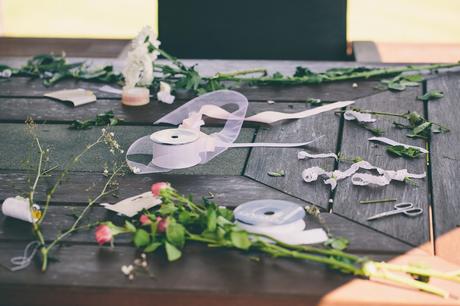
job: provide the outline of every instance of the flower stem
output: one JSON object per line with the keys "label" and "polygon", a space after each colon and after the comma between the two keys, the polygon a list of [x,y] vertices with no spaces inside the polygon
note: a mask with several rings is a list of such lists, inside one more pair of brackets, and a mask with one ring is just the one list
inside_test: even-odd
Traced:
{"label": "flower stem", "polygon": [[232,77],[240,75],[244,75],[257,73],[261,73],[264,75],[268,74],[267,73],[267,70],[264,68],[255,68],[253,69],[239,70],[226,73],[223,73],[219,72],[215,74],[214,78],[225,78]]}
{"label": "flower stem", "polygon": [[101,198],[113,192],[113,190],[107,191],[108,187],[109,187],[113,180],[119,172],[125,166],[121,166],[114,171],[105,184],[101,192],[93,200],[89,201],[87,206],[83,210],[70,228],[66,231],[57,236],[55,240],[49,244],[46,248],[48,252],[58,243],[63,239],[78,229],[78,225],[83,218],[84,218],[91,207]]}
{"label": "flower stem", "polygon": [[59,176],[55,183],[47,194],[46,199],[41,217],[39,221],[37,222],[40,224],[42,223],[45,217],[48,210],[49,205],[53,195],[57,189],[72,167],[78,162],[79,162],[80,158],[95,146],[101,142],[104,136],[100,136],[95,142],[91,144],[86,146],[84,150],[83,150],[67,163],[64,169]]}

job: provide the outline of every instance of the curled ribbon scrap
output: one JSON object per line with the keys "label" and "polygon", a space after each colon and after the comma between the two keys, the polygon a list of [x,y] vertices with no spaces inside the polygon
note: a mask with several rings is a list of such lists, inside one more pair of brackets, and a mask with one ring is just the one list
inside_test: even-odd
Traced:
{"label": "curled ribbon scrap", "polygon": [[[136,140],[129,148],[126,156],[127,164],[134,173],[141,174],[160,172],[165,172],[175,169],[182,169],[206,163],[229,148],[254,147],[299,147],[307,145],[319,139],[320,137],[306,142],[296,143],[234,143],[240,132],[244,121],[249,121],[268,124],[272,124],[284,120],[304,118],[351,104],[355,101],[342,101],[296,113],[283,113],[271,111],[267,111],[245,118],[248,106],[248,101],[246,97],[238,92],[227,90],[213,92],[197,97],[156,121],[155,123],[165,123],[178,125],[178,128],[162,130]],[[222,130],[209,135],[202,132],[200,128],[204,125],[203,116],[226,121]],[[147,165],[130,159],[134,155],[147,155],[153,157]],[[236,110],[230,112],[221,107],[230,105],[236,106]]]}
{"label": "curled ribbon scrap", "polygon": [[[347,170],[343,171],[337,170],[329,172],[319,167],[313,167],[306,169],[302,172],[302,177],[305,182],[311,182],[316,181],[318,177],[323,176],[327,178],[323,183],[330,185],[333,191],[337,185],[337,181],[342,180],[351,176],[353,185],[363,186],[372,185],[384,186],[389,184],[392,180],[403,181],[408,178],[420,179],[425,177],[427,173],[417,174],[408,173],[407,169],[403,169],[395,171],[391,170],[386,170],[372,165],[366,161],[361,161],[351,165]],[[357,173],[358,169],[373,170],[377,171],[379,175],[373,175],[365,173]]]}

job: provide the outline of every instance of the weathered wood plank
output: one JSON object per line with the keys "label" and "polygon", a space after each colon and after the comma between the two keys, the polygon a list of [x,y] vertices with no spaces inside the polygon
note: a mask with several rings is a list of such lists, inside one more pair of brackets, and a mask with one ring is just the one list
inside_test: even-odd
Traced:
{"label": "weathered wood plank", "polygon": [[[417,186],[406,183],[393,182],[386,186],[382,187],[369,186],[363,187],[352,185],[350,178],[338,182],[333,207],[334,212],[402,240],[413,245],[418,245],[426,242],[429,238],[428,194],[427,179],[421,180],[416,180]],[[425,159],[408,160],[390,157],[385,151],[385,146],[372,143],[366,140],[373,135],[366,130],[351,122],[344,122],[343,137],[340,151],[347,157],[360,157],[374,165],[389,170],[407,169],[411,173],[422,173],[426,171]],[[421,93],[421,88],[412,88],[400,93],[393,93],[387,92],[357,100],[355,107],[363,109],[386,112],[401,113],[409,111],[416,111],[423,114],[423,103],[415,99],[416,95]],[[373,221],[365,221],[369,217],[380,212],[392,209],[395,203],[367,204],[359,204],[360,200],[384,199],[385,198],[395,198],[398,202],[411,202],[415,205],[424,209],[423,215],[413,218],[409,218],[403,215],[397,215]],[[399,142],[420,146],[424,146],[424,142],[420,140],[414,140],[406,137],[407,131],[399,130],[392,126],[393,118],[383,118],[379,117],[376,126],[385,131],[384,136]],[[350,164],[341,162],[338,168],[342,171],[349,168]]]}
{"label": "weathered wood plank", "polygon": [[[313,203],[325,209],[328,209],[328,202],[330,194],[329,189],[320,182],[309,184],[304,183],[301,176],[303,169],[313,166],[319,166],[329,170],[333,170],[334,164],[334,159],[300,160],[297,159],[297,153],[305,148],[253,148],[250,154],[245,173],[245,175],[265,184],[294,196]],[[335,116],[333,112],[328,112],[308,118],[291,122],[266,129],[260,129],[257,133],[256,142],[302,142],[319,136],[324,135],[321,139],[307,147],[307,151],[314,153],[325,152],[335,152],[339,128],[339,118]],[[270,171],[277,171],[280,170],[285,170],[285,177],[271,177],[266,173]]]}
{"label": "weathered wood plank", "polygon": [[[249,100],[259,101],[274,100],[280,102],[285,101],[289,102],[296,101],[304,101],[310,98],[317,98],[330,101],[339,100],[349,100],[370,95],[382,91],[374,87],[380,82],[371,80],[360,80],[356,81],[349,81],[303,86],[278,87],[274,86],[250,87],[235,87],[234,90],[238,91],[245,95]],[[5,97],[43,97],[43,94],[48,92],[65,89],[83,88],[93,91],[98,98],[115,99],[120,99],[119,95],[100,91],[99,89],[103,84],[79,81],[68,80],[64,80],[50,87],[45,87],[41,80],[22,77],[15,77],[0,82],[0,96]],[[179,97],[185,99],[190,99],[194,97],[189,93],[182,93]],[[359,86],[356,88],[351,85],[356,82]]]}
{"label": "weathered wood plank", "polygon": [[[307,67],[312,71],[317,72],[321,72],[331,68],[350,67],[360,67],[364,65],[371,67],[384,67],[399,66],[402,64],[388,63],[376,63],[368,64],[352,61],[310,61],[288,60],[237,60],[207,59],[182,59],[183,63],[189,66],[195,65],[198,72],[204,76],[212,76],[219,72],[229,72],[238,70],[242,70],[264,68],[271,74],[278,72],[288,75],[293,75],[297,66]],[[84,61],[91,66],[113,65],[115,71],[122,71],[125,62],[125,58],[99,58],[77,57],[68,57],[68,61],[71,63]],[[21,66],[25,64],[30,57],[6,56],[0,56],[0,63],[19,68]],[[157,63],[164,64],[169,64],[165,59],[159,59]]]}
{"label": "weathered wood plank", "polygon": [[[31,99],[31,98],[9,98],[0,98],[0,121],[5,122],[23,122],[30,117],[39,122],[50,121],[57,122],[88,119],[94,118],[98,114],[112,110],[116,116],[124,120],[123,124],[143,124],[150,125],[155,121],[178,107],[188,101],[183,100],[179,100],[172,104],[159,103],[158,101],[152,101],[148,105],[137,107],[127,107],[122,105],[119,100],[105,99],[101,99],[94,103],[89,104],[74,108],[68,103],[53,100],[44,98]],[[308,105],[303,100],[298,103],[278,103],[270,104],[266,102],[250,102],[248,107],[247,116],[253,115],[263,111],[276,111],[290,113],[305,110]],[[248,122],[244,124],[248,126],[255,124]],[[205,122],[212,122],[208,120]]]}
{"label": "weathered wood plank", "polygon": [[[100,134],[100,128],[95,128],[88,130],[69,130],[67,125],[40,124],[37,130],[43,147],[51,147],[50,160],[50,165],[58,165],[61,170],[67,161],[83,149],[87,145],[96,140]],[[29,165],[24,164],[31,146],[31,137],[26,133],[24,124],[15,124],[5,123],[0,125],[0,141],[2,145],[0,149],[0,169],[28,169]],[[249,149],[245,148],[228,150],[205,165],[200,165],[187,169],[174,171],[174,173],[191,174],[241,175]],[[100,145],[87,153],[73,170],[103,172],[104,164],[108,161],[113,160],[113,156],[104,145]],[[165,127],[141,126],[114,126],[109,129],[114,132],[120,146],[125,150],[137,139]],[[251,142],[254,134],[254,129],[243,128],[236,142]],[[218,128],[204,128],[205,133],[218,131]],[[117,159],[121,162],[125,159],[123,154]],[[34,156],[30,157],[33,161]]]}
{"label": "weathered wood plank", "polygon": [[[211,300],[222,305],[232,305],[236,302],[243,304],[259,305],[302,305],[319,302],[321,297],[351,280],[352,276],[340,274],[320,265],[307,262],[262,256],[260,261],[251,260],[247,255],[239,251],[210,248],[196,244],[189,244],[184,251],[186,255],[177,262],[169,263],[161,253],[148,256],[149,267],[155,275],[153,279],[141,272],[131,282],[119,271],[122,265],[130,264],[136,257],[136,250],[131,247],[118,246],[113,249],[81,245],[62,246],[57,253],[59,261],[51,264],[47,273],[41,273],[37,268],[31,267],[24,271],[15,273],[6,271],[0,273],[0,291],[2,302],[11,305],[37,305],[66,304],[76,291],[79,295],[72,299],[72,305],[95,305],[103,300],[113,305],[151,305],[151,301],[167,303],[171,305],[199,305],[206,304]],[[12,257],[23,252],[24,243],[0,244],[0,262],[5,263]],[[375,255],[378,260],[390,259],[388,255]]]}
{"label": "weathered wood plank", "polygon": [[[455,246],[460,241],[457,229],[456,240],[453,232],[460,224],[460,196],[458,193],[457,184],[460,179],[460,153],[458,147],[460,140],[460,125],[458,108],[458,104],[460,100],[460,74],[452,74],[427,81],[427,90],[439,90],[443,91],[445,96],[442,99],[428,102],[428,115],[430,120],[447,126],[450,130],[448,134],[433,135],[430,142],[431,160],[432,190],[432,200],[434,220],[434,230],[436,246],[436,254],[444,256],[458,259],[458,252],[454,251]],[[438,239],[443,236],[450,237],[449,239]]]}
{"label": "weathered wood plank", "polygon": [[[188,176],[169,174],[156,174],[145,176],[129,174],[119,178],[119,189],[116,193],[117,197],[109,196],[99,201],[112,203],[148,190],[152,183],[159,181],[168,181],[183,194],[191,194],[195,200],[199,201],[203,196],[213,196],[212,200],[221,205],[233,208],[245,202],[262,198],[279,199],[291,201],[301,205],[306,205],[303,201],[250,179],[240,176],[212,176],[208,175]],[[52,206],[48,219],[53,221],[46,225],[51,227],[50,233],[56,233],[59,228],[65,228],[73,219],[64,215],[81,210],[81,206],[86,204],[88,197],[94,197],[102,188],[106,180],[102,175],[91,173],[71,173],[68,178],[58,189],[53,198]],[[321,218],[324,222],[326,229],[334,236],[342,236],[348,238],[351,243],[349,249],[361,252],[406,252],[409,246],[337,215],[322,212]],[[1,171],[0,176],[0,200],[17,195],[23,195],[28,190],[27,173],[20,173],[9,171]],[[14,220],[3,220],[0,216],[0,239],[30,239],[30,234],[27,223]],[[53,184],[58,173],[39,182],[35,199],[40,203],[45,199],[46,193]],[[93,221],[103,220],[107,217],[117,221],[121,219],[113,214],[95,206],[90,215]],[[307,227],[312,228],[320,226],[315,218],[307,217]],[[92,241],[92,233],[89,239],[76,237],[77,241]]]}
{"label": "weathered wood plank", "polygon": [[[351,242],[347,250],[351,252],[368,253],[376,253],[401,254],[411,249],[410,246],[366,227],[355,223],[337,215],[328,213],[322,213],[321,216],[325,226],[331,235],[343,237],[347,238]],[[46,240],[51,241],[62,231],[70,227],[75,220],[70,214],[78,214],[82,209],[81,207],[57,205],[53,205],[49,210],[47,218],[42,224],[42,231]],[[7,241],[30,241],[34,239],[31,230],[30,224],[25,222],[6,217],[0,213],[0,240],[4,243],[10,243]],[[82,221],[81,225],[91,224],[102,221],[109,220],[117,224],[123,225],[123,218],[101,207],[94,206],[91,210],[87,218]],[[82,230],[67,238],[63,242],[74,242],[90,244],[95,244],[94,229]],[[121,235],[116,238],[116,245],[131,245],[131,235]],[[307,228],[316,228],[321,227],[321,223],[315,218],[311,217],[306,217]],[[282,196],[281,194],[277,196],[284,200],[291,200],[290,196]],[[236,194],[239,186],[235,186],[235,192]],[[241,203],[249,199],[240,199]],[[254,197],[254,199],[260,199],[260,193],[258,197]],[[219,204],[226,204],[226,202],[219,202]]]}

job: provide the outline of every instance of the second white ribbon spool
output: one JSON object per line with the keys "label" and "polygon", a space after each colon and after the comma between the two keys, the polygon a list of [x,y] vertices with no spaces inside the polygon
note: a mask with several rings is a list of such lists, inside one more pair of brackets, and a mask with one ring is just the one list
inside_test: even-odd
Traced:
{"label": "second white ribbon spool", "polygon": [[285,243],[294,245],[322,243],[328,239],[326,232],[320,228],[305,230],[306,224],[304,220],[305,212],[302,207],[294,203],[286,201],[269,199],[264,199],[243,203],[234,210],[234,215],[236,220],[236,224],[241,228],[251,233],[262,234]]}

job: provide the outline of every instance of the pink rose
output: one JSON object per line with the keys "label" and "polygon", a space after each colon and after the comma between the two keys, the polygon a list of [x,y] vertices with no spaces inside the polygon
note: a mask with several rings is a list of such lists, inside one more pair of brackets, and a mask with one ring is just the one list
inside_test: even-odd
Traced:
{"label": "pink rose", "polygon": [[139,220],[142,225],[147,225],[152,223],[152,222],[148,216],[144,214],[142,215],[141,215]]}
{"label": "pink rose", "polygon": [[170,183],[164,182],[160,182],[156,183],[151,186],[151,190],[153,194],[153,195],[158,197],[160,194],[161,190],[168,189],[172,188],[171,187]]}
{"label": "pink rose", "polygon": [[159,216],[156,219],[156,220],[158,223],[157,228],[158,232],[162,233],[165,232],[169,224],[168,220],[165,218],[163,218]]}
{"label": "pink rose", "polygon": [[99,245],[102,245],[108,242],[112,241],[113,237],[112,232],[109,226],[105,224],[104,224],[97,226],[95,233],[96,240]]}

